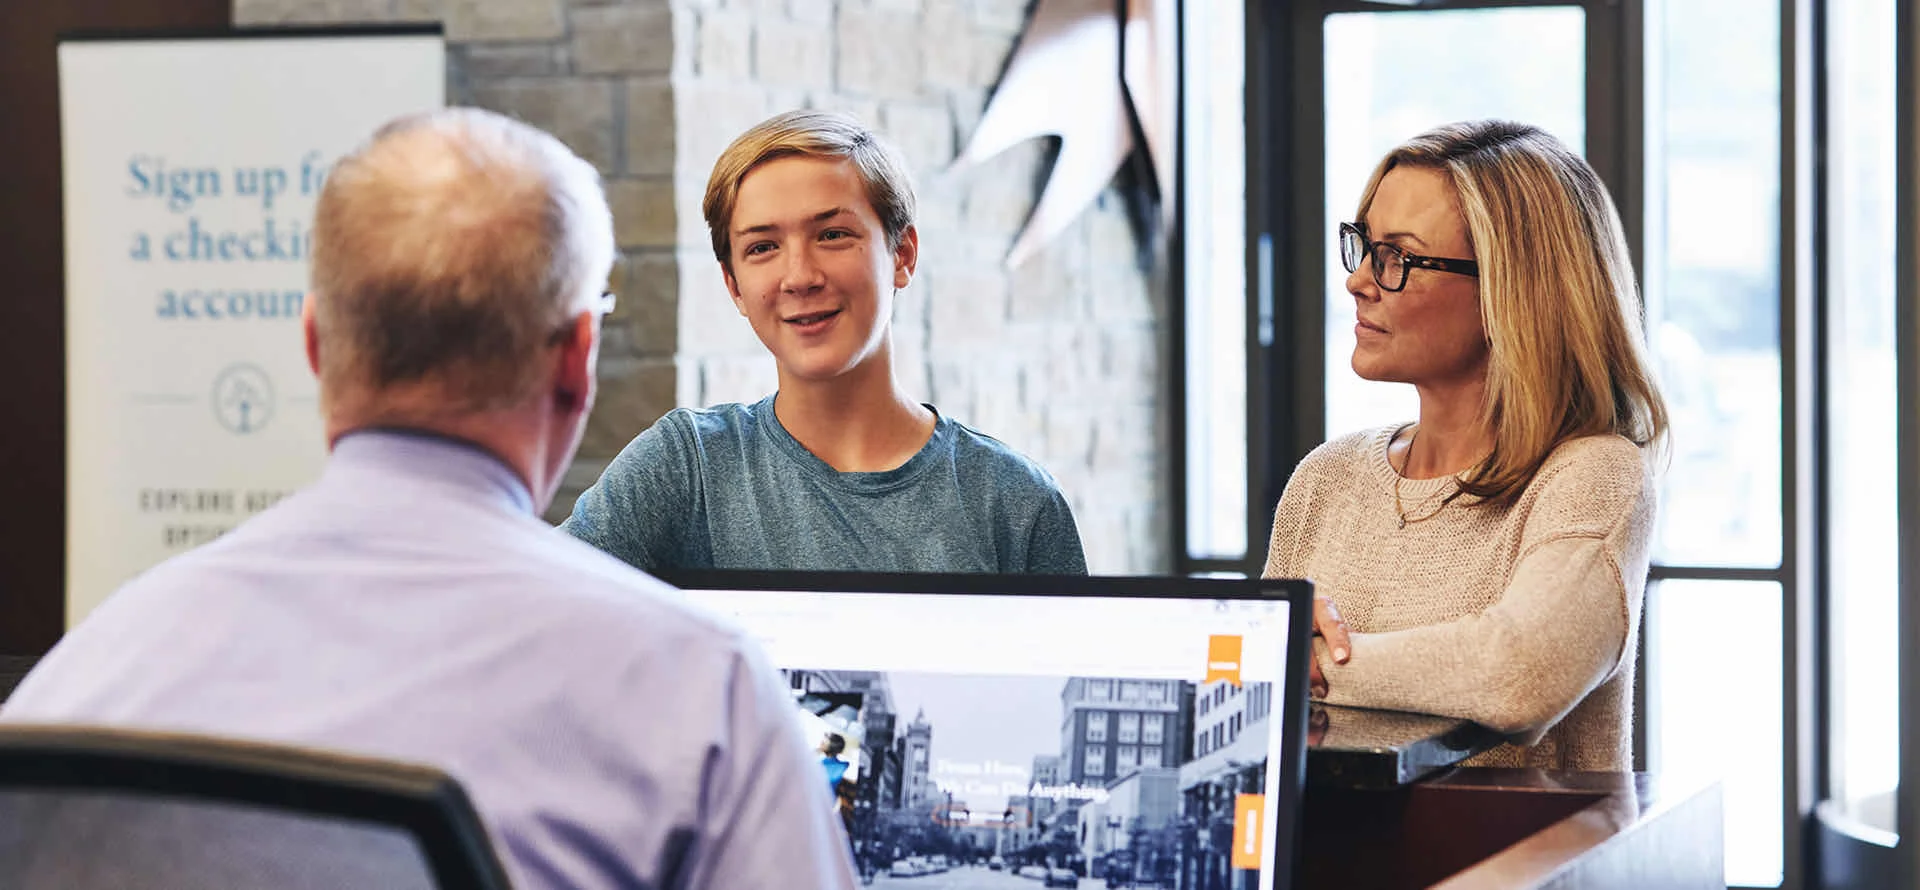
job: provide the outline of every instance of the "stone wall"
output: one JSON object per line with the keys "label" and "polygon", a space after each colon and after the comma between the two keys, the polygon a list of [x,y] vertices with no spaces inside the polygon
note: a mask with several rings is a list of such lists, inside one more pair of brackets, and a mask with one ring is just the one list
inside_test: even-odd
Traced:
{"label": "stone wall", "polygon": [[758,399],[775,388],[774,366],[726,295],[699,210],[708,170],[725,144],[747,127],[782,109],[814,107],[852,111],[901,146],[914,172],[920,195],[921,270],[896,303],[895,346],[902,385],[944,412],[1025,452],[1053,472],[1072,501],[1094,572],[1151,573],[1170,567],[1165,289],[1142,270],[1123,201],[1111,190],[1054,244],[1016,271],[1003,268],[1004,255],[1031,208],[1050,155],[1041,141],[1021,146],[970,170],[949,167],[978,119],[1027,16],[1024,0],[234,0],[236,24],[443,21],[449,42],[449,102],[503,110],[554,133],[600,168],[606,179],[622,254],[613,281],[621,296],[601,359],[602,394],[573,472],[552,515],[557,518],[625,442],[672,406]]}

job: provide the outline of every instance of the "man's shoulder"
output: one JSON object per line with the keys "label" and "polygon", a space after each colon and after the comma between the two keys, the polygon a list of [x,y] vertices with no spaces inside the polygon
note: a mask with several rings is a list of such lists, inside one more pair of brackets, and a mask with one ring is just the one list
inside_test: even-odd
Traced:
{"label": "man's shoulder", "polygon": [[540,557],[527,567],[529,579],[522,593],[534,607],[544,603],[567,608],[581,623],[618,622],[629,627],[641,627],[649,633],[700,634],[717,640],[738,638],[739,630],[721,617],[691,603],[677,589],[583,541],[557,530],[542,543]]}

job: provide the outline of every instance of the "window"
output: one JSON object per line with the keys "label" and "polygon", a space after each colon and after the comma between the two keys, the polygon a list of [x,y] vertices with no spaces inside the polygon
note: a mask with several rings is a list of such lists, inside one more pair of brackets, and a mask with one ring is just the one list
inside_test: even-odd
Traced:
{"label": "window", "polygon": [[1155,682],[1147,685],[1145,690],[1146,694],[1146,701],[1151,704],[1160,704],[1168,701],[1168,690],[1166,684]]}
{"label": "window", "polygon": [[1158,746],[1148,746],[1141,749],[1141,757],[1142,765],[1149,767],[1156,767],[1164,765],[1162,748]]}
{"label": "window", "polygon": [[1095,710],[1087,712],[1086,739],[1091,742],[1102,742],[1106,740],[1108,729],[1107,712]]}
{"label": "window", "polygon": [[1160,744],[1163,740],[1165,716],[1161,714],[1149,714],[1144,716],[1144,723],[1141,740],[1146,744],[1155,745]]}
{"label": "window", "polygon": [[1198,699],[1197,708],[1197,716],[1205,716],[1208,712],[1210,708],[1210,696],[1204,696]]}
{"label": "window", "polygon": [[1130,745],[1120,745],[1116,751],[1116,775],[1128,770],[1140,766],[1140,749]]}
{"label": "window", "polygon": [[1140,733],[1140,713],[1123,713],[1118,715],[1118,741],[1124,744],[1138,742]]}
{"label": "window", "polygon": [[[1647,767],[1682,781],[1723,779],[1727,882],[1733,886],[1776,887],[1785,879],[1784,680],[1783,541],[1782,287],[1780,5],[1759,0],[1657,0],[1646,3],[1651,64],[1648,74],[1644,288],[1650,345],[1672,419],[1670,463],[1663,474],[1653,546],[1654,576],[1647,595]],[[1725,569],[1759,569],[1773,576],[1765,580],[1728,578]],[[1723,28],[1733,18],[1747,23],[1737,31]]]}
{"label": "window", "polygon": [[1212,730],[1212,747],[1216,749],[1221,747],[1225,744],[1224,735],[1224,724],[1216,724]]}
{"label": "window", "polygon": [[1141,701],[1142,696],[1142,687],[1139,681],[1121,681],[1119,699],[1122,702],[1132,703]]}
{"label": "window", "polygon": [[1828,261],[1827,266],[1829,437],[1825,451],[1830,491],[1828,506],[1829,669],[1831,798],[1852,818],[1884,831],[1893,831],[1893,796],[1899,781],[1898,522],[1895,486],[1888,483],[1896,476],[1895,294],[1897,289],[1896,191],[1887,186],[1899,181],[1896,147],[1895,0],[1857,0],[1828,6]]}
{"label": "window", "polygon": [[1097,701],[1106,701],[1111,699],[1112,694],[1111,681],[1104,679],[1094,679],[1088,681],[1088,694],[1091,699]]}
{"label": "window", "polygon": [[1184,46],[1206,50],[1183,52],[1181,76],[1186,116],[1181,127],[1183,141],[1184,313],[1184,467],[1180,469],[1184,491],[1183,563],[1211,559],[1236,563],[1246,558],[1249,532],[1247,424],[1247,297],[1245,235],[1244,11],[1240,2],[1186,2],[1181,4]]}
{"label": "window", "polygon": [[1104,745],[1088,745],[1085,749],[1085,774],[1091,776],[1100,776],[1105,775],[1106,771],[1105,765],[1106,749]]}
{"label": "window", "polygon": [[1363,381],[1351,368],[1355,310],[1333,235],[1338,222],[1349,221],[1374,165],[1392,146],[1432,126],[1450,121],[1501,116],[1537,124],[1572,146],[1585,144],[1585,11],[1577,7],[1520,8],[1342,13],[1326,16],[1324,30],[1325,152],[1325,219],[1319,231],[1312,234],[1325,250],[1325,430],[1327,439],[1372,426],[1411,420],[1417,415],[1417,400],[1411,387]]}

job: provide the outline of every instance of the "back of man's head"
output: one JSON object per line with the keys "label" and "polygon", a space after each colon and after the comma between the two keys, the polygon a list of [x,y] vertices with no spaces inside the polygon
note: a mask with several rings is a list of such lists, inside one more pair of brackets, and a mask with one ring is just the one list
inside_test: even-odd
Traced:
{"label": "back of man's head", "polygon": [[330,417],[344,413],[363,423],[398,423],[519,407],[538,395],[551,370],[541,358],[565,332],[569,319],[589,308],[605,283],[614,256],[611,216],[594,170],[553,137],[491,112],[459,107],[396,119],[334,166],[319,197],[313,229],[311,296],[323,406]]}

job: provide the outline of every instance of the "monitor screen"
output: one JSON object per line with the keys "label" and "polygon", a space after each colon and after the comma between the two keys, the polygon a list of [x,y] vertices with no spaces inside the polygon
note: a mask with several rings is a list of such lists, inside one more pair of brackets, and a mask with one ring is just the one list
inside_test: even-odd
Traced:
{"label": "monitor screen", "polygon": [[1306,585],[1301,583],[1179,579],[1042,579],[999,576],[888,576],[704,573],[673,578],[697,604],[732,618],[762,645],[793,691],[796,719],[821,768],[861,872],[884,880],[942,874],[939,887],[1000,887],[1024,877],[1044,887],[1218,886],[1288,888],[1297,823],[1305,702]]}

